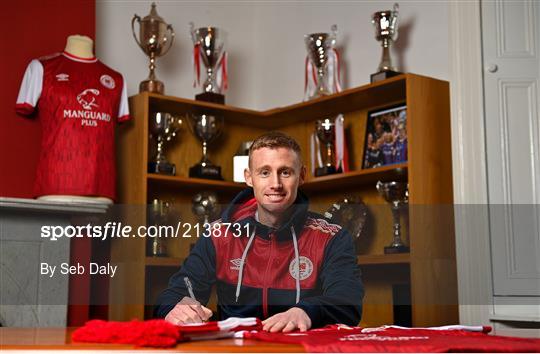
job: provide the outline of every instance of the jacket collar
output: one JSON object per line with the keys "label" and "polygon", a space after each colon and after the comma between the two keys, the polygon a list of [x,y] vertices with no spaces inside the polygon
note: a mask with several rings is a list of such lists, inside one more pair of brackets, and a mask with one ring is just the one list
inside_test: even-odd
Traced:
{"label": "jacket collar", "polygon": [[292,239],[290,228],[293,227],[297,235],[300,236],[308,213],[308,198],[300,191],[298,191],[297,197],[293,205],[290,218],[277,229],[262,224],[255,220],[255,213],[257,209],[257,204],[252,188],[247,188],[237,195],[222,214],[222,221],[225,222],[244,224],[248,223],[255,227],[257,236],[261,237],[265,239],[269,239],[271,233],[275,233],[278,241],[286,241]]}

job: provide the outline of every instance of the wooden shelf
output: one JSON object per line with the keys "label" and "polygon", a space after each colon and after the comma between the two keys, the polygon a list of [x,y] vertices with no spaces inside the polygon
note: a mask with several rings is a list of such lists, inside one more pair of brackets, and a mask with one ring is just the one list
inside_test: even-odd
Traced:
{"label": "wooden shelf", "polygon": [[372,183],[374,187],[376,182],[380,180],[384,181],[397,180],[407,180],[407,175],[408,163],[401,163],[377,168],[354,171],[344,173],[312,178],[305,182],[302,186],[302,190],[308,192],[332,189],[346,189],[352,187],[356,187]]}
{"label": "wooden shelf", "polygon": [[371,255],[361,255],[357,257],[357,263],[360,265],[373,265],[396,264],[410,264],[410,253],[401,253],[399,254],[393,254]]}
{"label": "wooden shelf", "polygon": [[176,267],[180,267],[184,260],[183,258],[171,257],[146,257],[145,262],[146,266],[157,266]]}
{"label": "wooden shelf", "polygon": [[[305,151],[309,151],[313,123],[316,119],[327,118],[341,113],[345,115],[350,138],[348,144],[353,172],[308,178],[301,188],[315,203],[320,210],[350,192],[360,197],[370,207],[382,202],[375,188],[377,181],[405,181],[409,183],[409,202],[429,207],[411,210],[404,216],[404,233],[414,254],[381,254],[392,229],[389,207],[371,208],[366,221],[370,235],[360,246],[363,255],[356,255],[358,264],[366,270],[365,286],[366,292],[363,323],[373,327],[394,321],[392,302],[394,280],[410,285],[412,324],[419,327],[456,323],[458,319],[457,282],[455,262],[455,242],[453,214],[431,206],[453,204],[449,83],[413,74],[404,74],[386,80],[345,90],[339,93],[283,107],[260,111],[150,93],[141,93],[130,98],[130,111],[135,119],[124,125],[118,137],[118,189],[119,201],[126,204],[143,204],[155,198],[174,200],[178,204],[189,206],[193,194],[205,190],[215,191],[224,202],[247,186],[239,183],[185,177],[200,153],[200,145],[195,136],[186,132],[181,143],[168,151],[170,160],[176,162],[179,176],[147,174],[149,118],[154,112],[163,111],[183,116],[204,113],[222,115],[225,120],[225,134],[211,157],[223,166],[223,175],[232,181],[231,158],[236,152],[240,142],[250,140],[268,130],[280,130],[296,139]],[[166,278],[180,267],[191,245],[187,242],[170,244],[169,250],[174,257],[147,257],[147,240],[141,239],[136,242],[111,241],[111,261],[118,263],[130,262],[130,267],[110,281],[111,300],[109,310],[109,320],[145,319],[145,304],[153,303],[157,295],[166,285]],[[368,112],[402,102],[407,108],[407,140],[408,162],[371,169],[360,169],[364,151]],[[125,214],[130,224],[145,223],[144,215]],[[127,297],[134,306],[122,305]],[[151,272],[152,276],[144,278],[145,271]]]}
{"label": "wooden shelf", "polygon": [[143,93],[139,95],[148,95],[150,111],[165,111],[181,115],[187,112],[204,112],[217,113],[223,115],[226,121],[239,124],[266,129],[278,129],[285,126],[318,119],[343,113],[344,109],[348,111],[365,107],[383,106],[393,101],[405,101],[406,95],[406,80],[409,74],[404,74],[383,81],[345,90],[341,92],[308,101],[264,111],[260,111],[213,103],[150,93]]}
{"label": "wooden shelf", "polygon": [[234,182],[205,179],[184,177],[180,176],[173,176],[157,174],[153,174],[149,173],[147,177],[149,183],[160,184],[181,189],[186,189],[199,188],[224,190],[233,192],[236,191],[240,191],[246,187],[246,183],[238,183]]}

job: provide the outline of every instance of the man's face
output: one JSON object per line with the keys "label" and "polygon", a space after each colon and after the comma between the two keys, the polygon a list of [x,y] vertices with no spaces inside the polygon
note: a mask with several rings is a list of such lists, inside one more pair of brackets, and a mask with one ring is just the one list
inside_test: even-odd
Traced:
{"label": "man's face", "polygon": [[304,166],[302,166],[300,159],[296,152],[287,148],[279,148],[275,149],[265,148],[261,148],[252,152],[249,170],[245,169],[245,175],[246,183],[253,188],[255,197],[259,206],[259,217],[261,212],[274,217],[278,217],[290,207],[296,199],[298,186],[302,184],[304,180],[306,171]]}

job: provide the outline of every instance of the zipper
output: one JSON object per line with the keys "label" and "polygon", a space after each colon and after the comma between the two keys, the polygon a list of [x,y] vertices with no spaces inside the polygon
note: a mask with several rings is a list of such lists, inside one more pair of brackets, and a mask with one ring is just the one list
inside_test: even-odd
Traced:
{"label": "zipper", "polygon": [[273,260],[274,246],[275,241],[274,240],[273,234],[271,234],[270,237],[270,243],[271,241],[270,250],[270,254],[268,258],[267,266],[265,272],[263,280],[264,281],[263,292],[263,317],[266,318],[268,317],[268,274],[270,267],[271,264]]}

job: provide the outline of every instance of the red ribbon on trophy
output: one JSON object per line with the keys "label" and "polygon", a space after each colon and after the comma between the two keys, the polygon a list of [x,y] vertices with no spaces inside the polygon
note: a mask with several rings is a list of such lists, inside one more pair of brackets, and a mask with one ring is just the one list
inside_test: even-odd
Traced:
{"label": "red ribbon on trophy", "polygon": [[[223,51],[218,60],[216,67],[216,74],[215,74],[217,85],[220,89],[221,93],[225,92],[228,88],[228,75],[227,71],[228,61],[228,53],[225,51]],[[201,52],[200,44],[195,44],[193,51],[193,63],[194,76],[193,87],[197,87],[200,86],[201,57],[202,53]]]}
{"label": "red ribbon on trophy", "polygon": [[[330,93],[342,92],[341,79],[341,60],[340,55],[337,49],[333,48],[329,52],[328,57],[328,61],[326,69],[327,73],[325,80],[328,80],[327,85]],[[307,100],[313,93],[317,89],[318,81],[317,69],[307,54],[305,61],[304,91],[304,100]]]}

